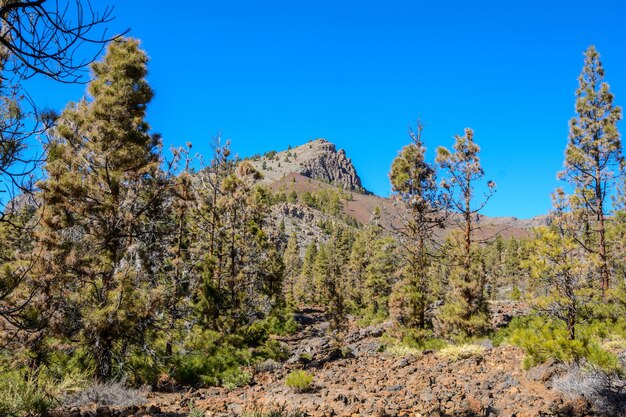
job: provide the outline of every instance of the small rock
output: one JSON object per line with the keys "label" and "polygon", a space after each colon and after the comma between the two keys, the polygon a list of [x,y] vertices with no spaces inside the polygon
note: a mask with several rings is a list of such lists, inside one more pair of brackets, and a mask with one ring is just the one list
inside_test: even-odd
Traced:
{"label": "small rock", "polygon": [[98,406],[96,409],[96,417],[109,417],[111,413],[111,412],[108,406]]}
{"label": "small rock", "polygon": [[398,384],[386,388],[385,390],[387,391],[394,392],[402,390],[405,386],[403,385]]}
{"label": "small rock", "polygon": [[151,405],[147,410],[148,413],[151,414],[160,414],[161,412],[161,408],[155,405]]}

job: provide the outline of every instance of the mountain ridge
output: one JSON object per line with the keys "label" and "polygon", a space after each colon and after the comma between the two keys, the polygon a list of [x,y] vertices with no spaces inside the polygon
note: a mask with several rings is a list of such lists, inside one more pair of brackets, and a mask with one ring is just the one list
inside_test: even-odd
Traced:
{"label": "mountain ridge", "polygon": [[[393,222],[397,220],[399,207],[394,201],[393,196],[389,197],[380,196],[370,192],[365,189],[355,167],[343,148],[338,150],[336,145],[326,139],[320,138],[286,150],[266,152],[264,155],[251,158],[251,163],[263,176],[263,182],[267,184],[276,192],[287,194],[294,192],[299,195],[335,188],[339,190],[350,192],[349,197],[342,201],[344,214],[365,225],[371,220],[376,207],[381,208],[380,222],[383,227],[391,227]],[[512,216],[489,216],[476,214],[476,223],[481,239],[493,235],[502,235],[506,237],[515,237],[528,236],[532,228],[547,224],[547,215],[536,216],[528,219],[523,219]],[[447,227],[443,235],[447,234],[452,227]]]}

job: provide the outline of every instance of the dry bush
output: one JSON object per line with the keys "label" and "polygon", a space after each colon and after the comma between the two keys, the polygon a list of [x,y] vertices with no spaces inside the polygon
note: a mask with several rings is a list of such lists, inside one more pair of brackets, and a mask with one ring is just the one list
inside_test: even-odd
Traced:
{"label": "dry bush", "polygon": [[129,388],[119,382],[107,382],[105,383],[96,383],[81,391],[65,398],[62,405],[72,407],[79,407],[91,404],[125,407],[141,404],[146,401],[145,396],[138,390]]}
{"label": "dry bush", "polygon": [[622,416],[626,415],[626,380],[616,373],[609,373],[593,368],[586,369],[576,365],[572,365],[566,372],[554,378],[552,382],[554,389],[563,393],[571,399],[583,397],[590,402],[595,412],[604,416]]}
{"label": "dry bush", "polygon": [[255,366],[255,370],[258,372],[271,372],[281,368],[281,364],[276,361],[272,359],[268,359],[260,363]]}

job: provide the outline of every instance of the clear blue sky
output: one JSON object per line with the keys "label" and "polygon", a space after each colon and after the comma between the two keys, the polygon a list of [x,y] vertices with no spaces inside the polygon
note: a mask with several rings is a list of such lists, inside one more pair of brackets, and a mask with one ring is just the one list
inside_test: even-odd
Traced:
{"label": "clear blue sky", "polygon": [[[528,217],[545,213],[550,205],[550,193],[559,184],[554,175],[561,169],[569,119],[574,113],[574,94],[586,47],[595,43],[601,55],[617,105],[626,105],[626,2],[615,0],[592,4],[587,1],[361,1],[224,1],[98,0],[94,4],[115,4],[117,20],[110,26],[114,31],[130,27],[132,36],[140,38],[151,59],[149,80],[157,95],[149,110],[149,121],[155,131],[162,132],[166,146],[193,142],[195,151],[208,153],[207,140],[219,131],[232,140],[234,151],[243,156],[303,143],[312,138],[324,137],[348,151],[366,188],[384,196],[390,192],[387,175],[391,161],[408,139],[407,128],[419,115],[426,124],[425,137],[431,159],[437,145],[451,146],[454,134],[462,134],[465,127],[474,128],[487,177],[496,181],[499,190],[484,211],[486,215]],[[33,94],[38,101],[60,110],[68,100],[80,99],[84,86],[63,86],[37,81],[32,84]]]}

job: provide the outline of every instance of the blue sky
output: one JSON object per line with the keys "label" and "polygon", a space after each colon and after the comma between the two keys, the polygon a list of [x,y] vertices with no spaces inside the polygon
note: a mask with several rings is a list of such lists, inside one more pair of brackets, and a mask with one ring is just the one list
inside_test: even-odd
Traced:
{"label": "blue sky", "polygon": [[[407,129],[419,116],[426,124],[425,139],[431,159],[438,145],[452,146],[454,134],[462,134],[465,127],[473,127],[487,177],[497,182],[499,190],[484,210],[484,215],[530,217],[544,213],[550,208],[550,193],[558,184],[555,173],[561,169],[570,118],[574,113],[574,94],[586,47],[594,43],[601,54],[608,81],[619,105],[626,105],[626,1],[605,1],[593,7],[582,1],[473,1],[264,1],[188,1],[178,4],[157,0],[109,1],[117,17],[110,30],[131,29],[130,35],[140,38],[151,59],[149,81],[157,94],[149,110],[149,121],[155,131],[162,133],[166,147],[192,141],[196,152],[208,153],[208,140],[218,132],[231,139],[233,148],[241,157],[302,143],[322,136],[348,151],[366,187],[381,196],[390,193],[387,175],[392,159],[408,140]],[[38,79],[29,85],[37,102],[59,109],[82,96],[85,86],[55,85]]]}

